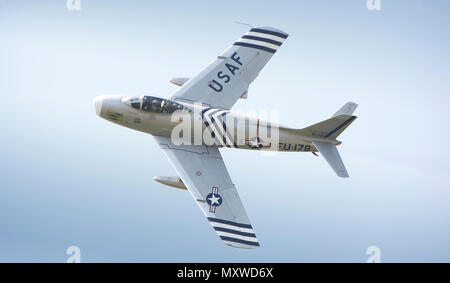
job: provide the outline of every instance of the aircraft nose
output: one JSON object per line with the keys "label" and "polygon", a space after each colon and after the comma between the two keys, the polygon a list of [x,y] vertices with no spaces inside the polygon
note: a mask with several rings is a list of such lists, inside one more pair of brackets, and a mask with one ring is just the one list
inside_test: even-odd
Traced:
{"label": "aircraft nose", "polygon": [[93,101],[95,109],[97,115],[100,116],[103,103],[103,98],[101,96],[97,96]]}

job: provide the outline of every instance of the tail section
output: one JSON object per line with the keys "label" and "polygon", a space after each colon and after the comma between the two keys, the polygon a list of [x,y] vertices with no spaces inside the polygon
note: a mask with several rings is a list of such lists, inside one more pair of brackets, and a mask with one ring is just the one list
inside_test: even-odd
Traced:
{"label": "tail section", "polygon": [[352,102],[348,102],[334,114],[331,118],[310,126],[301,130],[300,129],[301,133],[307,136],[326,138],[334,140],[358,117],[352,115],[356,108],[358,104]]}
{"label": "tail section", "polygon": [[336,145],[341,144],[335,140],[357,117],[352,115],[357,107],[357,104],[352,102],[348,102],[334,114],[331,118],[297,131],[297,133],[307,137],[310,137],[313,144],[319,151],[339,177],[345,178],[349,177],[348,173],[337,149]]}
{"label": "tail section", "polygon": [[325,138],[329,139],[334,140],[358,117],[354,116],[345,114],[341,114],[308,127],[301,130],[300,131],[303,135],[315,137]]}

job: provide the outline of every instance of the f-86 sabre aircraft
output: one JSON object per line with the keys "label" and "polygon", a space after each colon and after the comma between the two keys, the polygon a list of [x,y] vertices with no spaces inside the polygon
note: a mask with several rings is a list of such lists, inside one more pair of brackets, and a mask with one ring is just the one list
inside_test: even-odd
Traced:
{"label": "f-86 sabre aircraft", "polygon": [[[352,114],[358,105],[349,101],[330,118],[305,128],[299,129],[286,127],[230,111],[238,99],[247,98],[249,86],[273,55],[287,38],[288,34],[280,30],[268,27],[256,27],[251,29],[193,78],[175,78],[170,81],[181,87],[166,99],[153,96],[111,95],[98,96],[94,99],[95,111],[101,117],[111,122],[136,130],[151,134],[164,152],[178,175],[174,177],[155,177],[156,181],[169,186],[187,190],[191,195],[223,242],[228,245],[239,248],[255,248],[260,246],[241,200],[222,159],[219,148],[238,148],[242,149],[296,152],[320,152],[337,175],[344,178],[349,176],[336,147],[342,143],[336,139],[356,118]],[[179,136],[186,136],[179,142]]]}

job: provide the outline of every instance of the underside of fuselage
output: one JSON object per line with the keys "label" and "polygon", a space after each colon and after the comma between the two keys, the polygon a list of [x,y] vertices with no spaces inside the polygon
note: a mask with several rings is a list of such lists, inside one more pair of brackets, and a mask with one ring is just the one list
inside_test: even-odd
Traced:
{"label": "underside of fuselage", "polygon": [[101,117],[116,124],[156,136],[170,137],[175,144],[203,145],[230,148],[294,152],[313,152],[318,151],[309,139],[297,134],[288,128],[279,126],[258,118],[234,113],[228,110],[206,107],[200,104],[179,103],[165,99],[149,96],[106,95],[97,97],[94,102],[97,114]]}

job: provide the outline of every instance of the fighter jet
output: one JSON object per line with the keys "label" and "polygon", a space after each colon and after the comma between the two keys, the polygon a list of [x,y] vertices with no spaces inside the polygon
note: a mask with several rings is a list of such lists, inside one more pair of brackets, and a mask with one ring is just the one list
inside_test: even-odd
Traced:
{"label": "fighter jet", "polygon": [[156,182],[188,191],[222,241],[229,246],[240,248],[256,248],[260,245],[234,184],[231,179],[223,160],[219,149],[232,148],[262,151],[305,152],[320,153],[339,177],[345,178],[349,176],[336,147],[342,143],[336,139],[357,117],[352,115],[358,104],[348,102],[328,119],[301,129],[287,127],[251,116],[230,111],[238,99],[246,99],[248,95],[248,88],[266,64],[287,38],[288,34],[278,29],[267,27],[254,27],[242,36],[197,75],[191,78],[181,77],[170,79],[179,88],[166,99],[151,95],[102,95],[94,99],[95,112],[98,116],[116,124],[152,135],[169,160],[178,176],[155,177]]}

